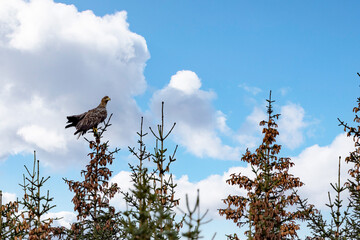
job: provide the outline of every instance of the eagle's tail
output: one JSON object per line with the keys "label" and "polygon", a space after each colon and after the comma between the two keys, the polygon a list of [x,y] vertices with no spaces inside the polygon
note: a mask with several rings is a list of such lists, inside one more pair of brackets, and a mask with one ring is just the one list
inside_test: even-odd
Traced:
{"label": "eagle's tail", "polygon": [[78,124],[79,119],[77,118],[75,117],[77,116],[67,116],[68,121],[67,124],[69,124],[64,127],[66,128],[70,128],[68,127],[76,126],[77,122]]}
{"label": "eagle's tail", "polygon": [[66,128],[73,127],[74,125],[74,128],[83,117],[84,114],[80,114],[80,115],[67,116],[68,123],[67,121],[67,124],[69,124],[64,127]]}

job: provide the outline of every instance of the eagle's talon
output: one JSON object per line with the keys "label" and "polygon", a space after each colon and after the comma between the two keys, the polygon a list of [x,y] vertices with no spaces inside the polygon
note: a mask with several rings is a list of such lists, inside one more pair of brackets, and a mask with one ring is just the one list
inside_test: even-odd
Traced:
{"label": "eagle's talon", "polygon": [[93,132],[95,136],[98,136],[98,131],[96,127],[93,127]]}

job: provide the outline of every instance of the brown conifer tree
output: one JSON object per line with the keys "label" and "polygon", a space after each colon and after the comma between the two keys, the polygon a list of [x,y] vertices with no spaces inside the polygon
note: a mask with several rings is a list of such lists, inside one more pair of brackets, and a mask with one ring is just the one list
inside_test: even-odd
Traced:
{"label": "brown conifer tree", "polygon": [[19,227],[20,219],[19,208],[18,210],[19,205],[18,201],[10,201],[9,203],[3,204],[2,201],[2,192],[0,189],[0,239],[21,239],[24,234],[24,232],[22,228]]}
{"label": "brown conifer tree", "polygon": [[89,164],[86,166],[86,170],[82,170],[80,175],[84,176],[84,181],[63,180],[69,185],[69,189],[75,193],[72,201],[74,204],[74,210],[78,213],[77,218],[78,222],[72,224],[71,230],[67,232],[67,239],[121,239],[121,233],[117,219],[119,214],[115,212],[115,208],[109,204],[109,200],[120,190],[116,183],[112,183],[109,187],[109,179],[113,173],[108,169],[108,164],[112,164],[114,157],[113,155],[119,151],[117,148],[113,151],[109,151],[109,147],[108,142],[101,142],[102,135],[110,125],[109,122],[112,116],[110,116],[103,129],[99,127],[99,131],[94,133],[95,141],[91,141],[87,140],[91,151],[88,155],[90,158]]}
{"label": "brown conifer tree", "polygon": [[[229,206],[224,209],[219,209],[220,215],[225,215],[226,219],[232,220],[240,227],[246,225],[250,228],[244,232],[249,239],[261,240],[266,239],[285,239],[297,237],[297,232],[299,225],[296,220],[303,219],[304,215],[302,211],[290,211],[289,207],[296,204],[298,199],[295,189],[304,185],[300,180],[289,173],[289,169],[294,165],[290,158],[277,156],[281,150],[281,146],[275,143],[277,135],[279,134],[275,120],[279,118],[279,114],[273,114],[273,108],[270,91],[267,108],[268,120],[260,122],[260,126],[264,126],[262,133],[264,134],[263,140],[260,146],[252,153],[247,149],[245,154],[242,157],[242,161],[246,162],[250,165],[255,176],[253,179],[240,173],[233,173],[227,183],[231,185],[236,185],[246,190],[248,195],[244,196],[230,195],[222,201]],[[231,239],[239,239],[235,233],[234,235],[227,235]]]}
{"label": "brown conifer tree", "polygon": [[[353,137],[355,149],[349,156],[345,158],[345,162],[351,165],[349,172],[350,177],[345,184],[349,191],[350,194],[349,201],[350,199],[349,206],[351,212],[348,218],[348,233],[347,237],[351,239],[360,239],[360,117],[357,115],[360,110],[360,96],[357,99],[357,106],[352,109],[355,114],[354,122],[358,126],[350,126],[339,119],[340,124],[339,125],[344,127],[344,131],[346,131],[348,137]],[[358,72],[358,76],[360,76]]]}

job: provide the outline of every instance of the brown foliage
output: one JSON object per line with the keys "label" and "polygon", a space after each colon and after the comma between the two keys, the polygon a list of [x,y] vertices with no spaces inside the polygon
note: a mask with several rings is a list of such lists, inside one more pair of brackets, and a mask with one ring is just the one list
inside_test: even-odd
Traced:
{"label": "brown foliage", "polygon": [[[360,123],[360,118],[357,113],[360,112],[360,96],[357,99],[357,106],[352,109],[355,114],[354,121],[357,126],[352,127],[342,121],[338,119],[340,123],[339,125],[344,127],[344,131],[347,132],[347,137],[352,137],[354,142],[355,150],[349,154],[350,155],[345,158],[345,162],[351,166],[348,172],[350,177],[345,184],[350,193],[349,202],[350,200],[349,207],[352,213],[348,216],[347,221],[349,232],[347,237],[349,238],[360,239],[360,224],[359,226],[360,218]],[[360,76],[359,72],[357,76]]]}
{"label": "brown foliage", "polygon": [[[247,149],[241,160],[251,165],[255,178],[251,178],[240,173],[231,174],[230,178],[226,182],[231,185],[236,185],[247,191],[247,196],[229,196],[222,201],[229,206],[224,209],[219,209],[220,215],[225,215],[226,219],[233,220],[240,228],[246,224],[250,227],[245,233],[249,239],[280,239],[293,238],[297,236],[296,230],[299,230],[299,226],[295,221],[299,219],[304,219],[304,213],[300,211],[289,211],[288,207],[296,204],[299,198],[294,189],[302,186],[303,184],[300,180],[289,173],[289,169],[294,165],[290,158],[280,158],[276,155],[281,151],[281,145],[276,144],[276,136],[279,134],[275,120],[279,118],[279,114],[273,114],[271,95],[270,91],[270,97],[267,108],[268,117],[267,121],[261,121],[259,126],[264,126],[262,133],[264,134],[263,140],[260,146],[252,153]],[[239,239],[236,235],[228,236],[231,239]]]}
{"label": "brown foliage", "polygon": [[108,182],[112,174],[107,165],[112,163],[114,159],[114,154],[120,150],[116,148],[113,152],[108,150],[108,142],[101,143],[102,135],[108,126],[110,126],[109,122],[111,118],[111,115],[104,127],[101,131],[94,133],[95,141],[88,141],[90,150],[91,151],[88,155],[90,159],[86,169],[81,171],[81,175],[84,177],[83,181],[64,180],[69,186],[70,191],[73,191],[75,194],[72,200],[74,204],[74,210],[78,213],[77,218],[78,222],[71,225],[70,235],[75,239],[84,239],[84,236],[90,235],[94,237],[94,239],[101,239],[101,236],[108,236],[108,240],[115,235],[115,227],[117,226],[115,208],[109,205],[109,201],[120,190],[116,183],[112,183],[110,187]]}

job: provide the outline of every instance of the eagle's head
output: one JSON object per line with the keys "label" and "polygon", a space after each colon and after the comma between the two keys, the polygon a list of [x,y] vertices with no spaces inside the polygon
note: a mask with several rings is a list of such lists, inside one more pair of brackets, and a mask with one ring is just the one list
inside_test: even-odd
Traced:
{"label": "eagle's head", "polygon": [[100,105],[105,107],[107,103],[107,102],[111,100],[108,96],[106,96],[102,98]]}

